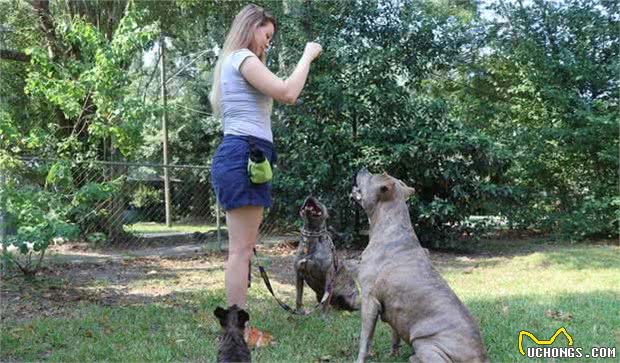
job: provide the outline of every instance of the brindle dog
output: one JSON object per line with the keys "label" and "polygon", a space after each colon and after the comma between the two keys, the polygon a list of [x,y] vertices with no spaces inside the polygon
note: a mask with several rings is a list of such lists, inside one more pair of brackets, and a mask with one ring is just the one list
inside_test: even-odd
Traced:
{"label": "brindle dog", "polygon": [[478,326],[467,309],[432,265],[428,255],[421,246],[412,226],[406,201],[414,191],[401,181],[388,175],[374,175],[363,169],[356,176],[356,183],[350,196],[363,207],[368,217],[370,226],[370,240],[362,255],[359,274],[362,298],[361,316],[362,320],[358,361],[363,363],[370,346],[378,316],[392,327],[392,353],[397,355],[401,339],[413,347],[415,354],[410,357],[410,362],[489,362]]}
{"label": "brindle dog", "polygon": [[251,356],[250,351],[244,339],[243,333],[247,321],[249,321],[249,315],[245,310],[241,309],[236,305],[232,305],[229,309],[225,309],[218,307],[214,310],[214,314],[218,319],[222,328],[222,336],[219,345],[217,358],[217,362],[251,362]]}
{"label": "brindle dog", "polygon": [[300,215],[303,219],[304,223],[301,233],[301,237],[294,265],[296,276],[296,308],[298,312],[303,313],[303,294],[304,280],[315,293],[317,302],[324,302],[321,310],[325,313],[330,305],[339,309],[350,310],[358,310],[360,305],[358,297],[359,293],[355,282],[346,265],[338,261],[334,245],[327,228],[326,221],[329,217],[327,208],[314,197],[309,196],[305,201],[300,211]]}

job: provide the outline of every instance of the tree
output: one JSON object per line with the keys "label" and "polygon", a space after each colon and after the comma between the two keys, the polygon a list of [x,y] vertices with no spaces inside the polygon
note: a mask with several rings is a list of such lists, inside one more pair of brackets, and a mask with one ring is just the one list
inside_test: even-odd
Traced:
{"label": "tree", "polygon": [[613,72],[618,70],[620,42],[617,31],[620,22],[618,3],[610,1],[570,1],[559,3],[536,1],[531,4],[503,2],[494,7],[499,18],[487,25],[486,51],[478,61],[462,69],[462,82],[466,84],[455,92],[458,113],[473,126],[481,129],[507,146],[515,158],[508,173],[520,194],[517,204],[504,209],[516,226],[537,228],[576,238],[610,236],[618,231],[618,152],[618,81]]}
{"label": "tree", "polygon": [[[141,121],[151,113],[129,89],[131,80],[126,71],[130,68],[134,57],[147,47],[158,32],[155,25],[142,23],[143,14],[130,6],[117,10],[118,3],[104,5],[93,10],[94,3],[69,3],[68,10],[56,3],[55,9],[46,1],[32,1],[33,18],[21,4],[11,3],[16,12],[6,18],[9,28],[28,27],[38,23],[41,33],[32,32],[24,43],[18,44],[11,38],[7,45],[25,47],[14,52],[25,52],[30,61],[27,67],[14,64],[16,59],[2,60],[2,68],[13,68],[21,71],[3,91],[17,90],[15,98],[8,98],[8,110],[0,113],[0,141],[3,145],[0,154],[4,183],[2,190],[2,207],[15,221],[17,234],[2,243],[17,246],[24,254],[28,251],[23,247],[30,243],[42,254],[55,234],[66,235],[74,232],[74,224],[83,220],[77,210],[88,208],[104,192],[112,196],[120,178],[113,173],[100,180],[93,179],[88,167],[78,161],[85,159],[93,159],[105,152],[115,156],[117,148],[125,157],[135,153],[141,142]],[[16,158],[25,154],[56,158],[70,157],[77,162],[68,164],[62,160],[50,164],[37,162],[27,167]],[[113,228],[106,231],[114,238],[123,234],[122,226],[108,223]],[[119,211],[113,202],[108,212],[99,216],[114,217]],[[13,107],[21,103],[26,106],[23,111]],[[23,19],[31,23],[18,24]],[[106,21],[100,21],[104,14]],[[123,18],[115,18],[119,13]]]}
{"label": "tree", "polygon": [[337,9],[333,3],[307,2],[291,9],[288,18],[291,22],[284,44],[298,46],[285,49],[284,64],[292,64],[306,41],[318,35],[326,51],[314,66],[300,104],[294,107],[277,107],[275,117],[275,132],[280,152],[280,170],[275,177],[278,214],[282,219],[295,220],[297,208],[309,191],[322,196],[332,213],[332,222],[343,229],[350,229],[353,208],[348,199],[352,177],[359,168],[366,166],[375,172],[386,171],[416,188],[418,197],[412,204],[412,212],[424,244],[436,245],[464,227],[465,217],[484,210],[487,200],[509,196],[510,191],[499,178],[505,169],[506,160],[493,141],[451,116],[445,100],[427,92],[426,81],[436,69],[449,69],[466,40],[457,34],[466,34],[467,21],[459,21],[435,7],[426,7],[416,2],[401,2],[364,1],[350,3]]}

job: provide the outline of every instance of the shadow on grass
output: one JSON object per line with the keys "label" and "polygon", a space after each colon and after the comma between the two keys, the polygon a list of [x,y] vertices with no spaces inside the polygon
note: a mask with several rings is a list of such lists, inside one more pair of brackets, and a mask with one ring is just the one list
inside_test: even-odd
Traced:
{"label": "shadow on grass", "polygon": [[[447,249],[432,253],[432,255],[463,255],[475,259],[494,258],[498,257],[507,258],[530,255],[534,253],[543,253],[546,263],[560,265],[570,269],[620,269],[620,247],[608,244],[594,243],[575,243],[539,238],[530,238],[517,240],[506,239],[484,240],[473,242],[455,249]],[[458,268],[459,260],[449,263]],[[470,267],[465,264],[460,267],[466,268]]]}
{"label": "shadow on grass", "polygon": [[453,247],[439,250],[447,253],[489,257],[511,257],[525,255],[542,250],[574,246],[571,243],[554,241],[548,238],[533,238],[529,238],[513,239],[509,238],[497,239],[483,239],[476,241],[467,241]]}
{"label": "shadow on grass", "polygon": [[585,269],[609,269],[620,270],[620,247],[608,246],[597,246],[587,247],[575,246],[545,253],[545,260],[551,263],[563,266],[570,269],[580,270]]}
{"label": "shadow on grass", "polygon": [[216,349],[216,339],[219,334],[219,326],[211,314],[215,306],[224,304],[224,290],[190,293],[173,293],[162,296],[136,296],[137,303],[111,306],[104,306],[94,301],[78,307],[78,316],[73,316],[50,318],[40,317],[26,324],[13,324],[3,327],[3,333],[0,339],[0,361],[38,361],[42,360],[69,361],[215,361]]}
{"label": "shadow on grass", "polygon": [[[485,240],[470,243],[462,248],[436,251],[430,251],[432,263],[441,271],[455,270],[467,273],[474,268],[491,268],[506,263],[505,259],[510,259],[521,256],[527,256],[538,252],[543,255],[542,265],[557,265],[567,269],[620,269],[620,247],[608,245],[592,244],[577,244],[538,238],[516,240],[505,239],[499,240]],[[293,267],[294,254],[284,255],[275,255],[259,252],[259,259],[254,261],[254,271],[257,263],[262,263],[271,279],[283,284],[295,285],[295,275]],[[340,252],[350,252],[342,250]]]}
{"label": "shadow on grass", "polygon": [[0,321],[2,325],[26,322],[42,317],[56,317],[71,316],[79,306],[94,304],[113,307],[140,304],[148,304],[160,301],[158,296],[185,289],[197,290],[203,288],[207,289],[215,273],[222,274],[224,264],[217,262],[210,262],[206,259],[197,261],[183,261],[178,265],[175,260],[145,259],[134,259],[121,261],[106,261],[102,263],[93,263],[89,262],[48,264],[34,279],[26,279],[20,274],[8,279],[3,278],[0,288]]}

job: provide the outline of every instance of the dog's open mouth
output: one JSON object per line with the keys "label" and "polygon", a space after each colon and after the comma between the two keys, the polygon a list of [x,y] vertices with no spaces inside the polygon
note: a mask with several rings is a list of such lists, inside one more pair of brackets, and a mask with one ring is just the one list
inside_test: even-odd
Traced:
{"label": "dog's open mouth", "polygon": [[302,207],[302,211],[307,215],[313,217],[320,217],[323,215],[323,211],[314,198],[310,197],[306,201]]}

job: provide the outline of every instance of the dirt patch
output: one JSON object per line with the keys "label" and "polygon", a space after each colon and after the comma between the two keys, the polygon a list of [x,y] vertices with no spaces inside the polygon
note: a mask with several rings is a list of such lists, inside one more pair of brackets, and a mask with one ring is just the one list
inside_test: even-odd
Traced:
{"label": "dirt patch", "polygon": [[[79,307],[93,304],[107,306],[141,305],[159,302],[177,304],[177,296],[187,292],[207,290],[217,284],[222,285],[225,265],[226,252],[207,250],[200,245],[170,246],[129,251],[123,250],[94,250],[82,244],[53,246],[46,264],[34,279],[26,280],[22,275],[3,276],[0,288],[0,320],[3,324],[9,321],[28,321],[34,318],[63,316],[70,317],[79,313]],[[295,278],[293,264],[297,245],[288,236],[279,243],[257,246],[258,258],[253,259],[252,284],[262,284],[256,265],[265,266],[271,280],[283,284],[294,285]],[[431,258],[440,271],[449,268],[461,268],[466,272],[485,260],[480,257],[431,252]],[[339,260],[359,261],[362,250],[338,250]]]}
{"label": "dirt patch", "polygon": [[211,281],[207,278],[210,272],[222,270],[224,263],[224,255],[220,253],[202,253],[188,257],[163,258],[159,257],[115,258],[97,256],[96,260],[85,258],[67,262],[48,263],[33,279],[27,279],[20,275],[4,276],[0,287],[0,321],[28,321],[35,317],[74,316],[77,307],[92,304],[112,306],[143,304],[166,300],[173,300],[176,292],[207,288]]}

